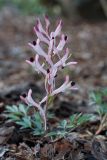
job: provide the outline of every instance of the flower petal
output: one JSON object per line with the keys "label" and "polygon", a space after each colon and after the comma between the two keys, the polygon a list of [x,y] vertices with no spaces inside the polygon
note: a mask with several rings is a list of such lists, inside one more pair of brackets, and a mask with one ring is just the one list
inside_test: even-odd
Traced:
{"label": "flower petal", "polygon": [[76,62],[69,62],[65,64],[65,66],[74,65],[78,63]]}
{"label": "flower petal", "polygon": [[54,66],[56,67],[60,67],[61,65],[64,66],[65,66],[65,63],[68,57],[69,51],[67,47],[64,55]]}
{"label": "flower petal", "polygon": [[58,25],[54,33],[54,37],[58,36],[59,35],[60,35],[62,27],[62,20],[60,20]]}
{"label": "flower petal", "polygon": [[67,75],[65,79],[65,82],[57,89],[53,91],[51,95],[52,95],[52,96],[57,94],[61,92],[64,92],[66,89],[66,87],[69,81],[69,76]]}
{"label": "flower petal", "polygon": [[49,55],[53,54],[52,53],[53,48],[54,44],[54,40],[52,38],[49,43],[48,54]]}
{"label": "flower petal", "polygon": [[39,73],[39,71],[35,63],[35,62],[36,61],[32,62],[28,60],[25,61],[32,66],[35,70],[36,71]]}
{"label": "flower petal", "polygon": [[65,35],[63,34],[61,37],[61,39],[56,49],[58,51],[56,52],[62,51],[66,43]]}
{"label": "flower petal", "polygon": [[39,29],[37,25],[35,28],[34,26],[34,30],[37,36],[40,40],[41,41],[49,45],[49,41],[47,37],[45,36],[46,35],[41,32],[40,33]]}
{"label": "flower petal", "polygon": [[43,51],[43,50],[40,46],[39,44],[34,45],[30,43],[27,44],[32,47],[37,53],[37,54],[42,56],[46,58],[47,57],[47,53],[46,55],[45,51]]}
{"label": "flower petal", "polygon": [[36,25],[37,25],[40,32],[42,33],[46,33],[44,29],[43,28],[43,27],[39,18],[38,18],[36,22],[37,22]]}
{"label": "flower petal", "polygon": [[39,55],[37,55],[36,54],[35,59],[36,68],[38,68],[38,70],[44,74],[46,77],[47,73],[46,70],[42,67],[44,66],[40,64],[39,61]]}
{"label": "flower petal", "polygon": [[46,32],[49,33],[49,29],[50,23],[48,16],[45,15],[45,19],[46,27]]}

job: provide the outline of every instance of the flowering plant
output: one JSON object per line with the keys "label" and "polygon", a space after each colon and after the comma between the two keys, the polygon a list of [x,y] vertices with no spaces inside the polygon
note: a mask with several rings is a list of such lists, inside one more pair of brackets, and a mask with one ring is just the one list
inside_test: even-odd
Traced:
{"label": "flowering plant", "polygon": [[[25,61],[32,66],[38,73],[42,73],[45,78],[45,85],[46,95],[38,104],[32,97],[32,91],[33,90],[29,89],[28,94],[22,94],[20,97],[25,103],[31,106],[34,106],[39,111],[40,115],[43,120],[44,124],[44,129],[46,132],[47,126],[47,110],[50,98],[52,98],[56,95],[62,92],[64,92],[68,90],[73,90],[77,89],[75,86],[75,82],[69,80],[69,75],[66,75],[64,83],[58,88],[56,88],[55,83],[55,79],[57,75],[60,70],[67,66],[75,65],[78,62],[68,62],[68,60],[70,57],[69,50],[66,46],[67,41],[68,37],[62,33],[61,34],[62,26],[62,20],[60,20],[55,30],[55,31],[50,32],[50,22],[47,16],[45,16],[45,29],[43,26],[39,18],[37,19],[36,24],[34,27],[34,32],[36,33],[37,39],[38,40],[31,42],[33,43],[28,43],[31,48],[36,52],[35,58],[32,57],[28,60]],[[42,44],[45,44],[47,48],[47,53],[44,48]],[[60,39],[58,44],[57,42],[58,36]],[[43,108],[43,106],[44,102],[45,104]],[[57,59],[57,62],[54,60]],[[41,57],[41,62],[40,60]]]}

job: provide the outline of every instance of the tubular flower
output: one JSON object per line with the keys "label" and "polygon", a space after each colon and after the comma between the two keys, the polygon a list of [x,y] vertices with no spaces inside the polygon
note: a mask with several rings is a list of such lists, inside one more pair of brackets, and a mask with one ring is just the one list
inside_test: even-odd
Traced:
{"label": "tubular flower", "polygon": [[[69,50],[66,46],[68,37],[65,35],[61,33],[62,27],[62,20],[60,20],[55,30],[50,32],[50,22],[47,16],[45,16],[45,26],[44,28],[39,18],[36,21],[36,23],[34,27],[34,31],[37,37],[37,38],[36,42],[35,39],[32,43],[28,43],[28,44],[35,52],[35,58],[32,57],[28,60],[26,60],[27,63],[31,65],[34,69],[36,71],[44,76],[44,81],[46,93],[46,95],[38,104],[32,97],[32,91],[31,89],[29,90],[27,95],[23,94],[25,95],[20,96],[23,101],[28,105],[36,107],[40,113],[41,117],[43,118],[45,130],[46,130],[46,106],[43,109],[43,105],[42,103],[46,102],[47,105],[48,99],[51,95],[52,97],[60,93],[66,92],[68,90],[73,90],[77,89],[75,86],[75,82],[69,80],[69,76],[67,75],[63,84],[57,88],[56,89],[55,83],[58,72],[63,68],[69,66],[75,65],[78,62],[72,62],[67,60],[70,58]],[[43,44],[45,44],[46,48],[45,49]],[[59,42],[58,44],[58,40],[59,38]],[[56,38],[59,37],[58,39]]]}
{"label": "tubular flower", "polygon": [[40,106],[41,105],[37,103],[33,100],[32,95],[32,91],[30,88],[27,95],[25,94],[20,96],[20,97],[24,102],[30,106],[33,106],[38,109],[39,112],[41,116],[44,121],[45,127],[45,131],[46,129],[46,118],[44,109]]}
{"label": "tubular flower", "polygon": [[[62,93],[68,90],[76,90],[79,88],[75,87],[75,82],[71,81],[69,81],[69,76],[67,75],[65,79],[65,81],[60,87],[56,89],[51,92],[50,96],[53,96],[58,94],[62,92]],[[40,104],[44,103],[47,99],[48,97],[49,96],[45,96],[41,101]]]}
{"label": "tubular flower", "polygon": [[32,58],[31,56],[30,60],[26,60],[27,63],[31,65],[34,69],[36,71],[39,73],[42,72],[40,73],[46,74],[46,72],[44,68],[43,69],[44,63],[41,65],[38,60],[39,60],[39,55],[36,55],[34,60],[33,56]]}
{"label": "tubular flower", "polygon": [[62,66],[63,67],[71,65],[77,64],[77,62],[67,62],[66,64],[66,60],[67,61],[69,57],[68,58],[69,54],[69,50],[70,49],[66,48],[64,56],[55,64],[54,63],[54,67],[57,67],[55,68]]}
{"label": "tubular flower", "polygon": [[19,97],[27,104],[32,106],[36,106],[39,110],[40,106],[33,100],[32,95],[32,90],[30,88],[27,95],[23,95]]}

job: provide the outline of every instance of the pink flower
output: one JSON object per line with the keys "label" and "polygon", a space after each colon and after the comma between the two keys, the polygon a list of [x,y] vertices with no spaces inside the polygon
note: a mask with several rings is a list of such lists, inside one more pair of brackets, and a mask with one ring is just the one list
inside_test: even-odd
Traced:
{"label": "pink flower", "polygon": [[61,34],[62,26],[62,20],[60,20],[55,31],[54,32],[54,37],[56,37],[60,35]]}
{"label": "pink flower", "polygon": [[48,16],[45,16],[46,29],[46,33],[49,33],[50,22]]}
{"label": "pink flower", "polygon": [[[65,82],[58,88],[52,91],[53,92],[48,95],[53,96],[58,94],[62,92],[62,93],[67,91],[70,90],[76,90],[79,88],[75,87],[75,82],[71,81],[69,81],[69,76],[67,75],[65,79]],[[40,103],[41,104],[45,102],[47,100],[48,96],[46,95],[47,96],[43,98]]]}
{"label": "pink flower", "polygon": [[50,41],[52,37],[51,36],[52,33],[54,38],[60,35],[61,34],[62,24],[62,20],[60,20],[55,30],[55,31],[50,33],[50,37],[49,34],[49,30],[50,22],[48,18],[49,17],[45,17],[46,27],[46,29],[44,30],[39,18],[38,18],[35,28],[34,26],[34,30],[37,36],[40,40],[41,41],[47,44],[48,45],[49,45],[49,41]]}
{"label": "pink flower", "polygon": [[19,97],[25,102],[25,103],[31,106],[36,106],[38,110],[39,108],[40,110],[40,105],[35,102],[32,97],[32,90],[30,88],[27,95],[25,94]]}
{"label": "pink flower", "polygon": [[54,90],[51,94],[53,96],[62,92],[64,92],[68,90],[77,90],[77,87],[74,87],[75,83],[74,85],[74,82],[72,86],[72,81],[69,81],[69,76],[67,75],[65,79],[65,81],[59,88]]}
{"label": "pink flower", "polygon": [[51,38],[50,39],[48,51],[48,55],[52,55],[53,49],[54,49],[55,41],[53,34],[53,33],[52,31],[50,36]]}
{"label": "pink flower", "polygon": [[63,67],[71,65],[77,64],[77,62],[67,62],[66,64],[66,60],[67,61],[69,57],[68,58],[69,54],[69,50],[70,49],[66,48],[64,56],[55,64],[54,63],[54,67],[58,68],[58,67],[62,66]]}
{"label": "pink flower", "polygon": [[[34,28],[37,38],[37,40],[32,42],[33,43],[29,43],[29,45],[36,53],[35,58],[31,57],[30,60],[26,60],[26,62],[32,66],[38,73],[42,73],[44,77],[46,95],[39,103],[35,102],[33,98],[32,97],[32,91],[31,89],[29,90],[27,95],[23,94],[25,95],[20,96],[23,101],[28,105],[36,107],[39,111],[42,118],[43,118],[45,129],[46,131],[46,111],[47,107],[46,104],[43,108],[41,104],[46,101],[47,103],[48,101],[49,96],[53,96],[52,97],[60,93],[61,93],[65,92],[69,90],[73,90],[77,89],[75,85],[75,82],[69,80],[69,76],[67,75],[63,84],[57,88],[56,88],[55,84],[56,78],[57,75],[59,70],[67,66],[71,66],[75,64],[77,64],[77,62],[68,61],[70,57],[68,48],[64,48],[66,47],[67,40],[68,38],[66,35],[62,34],[61,35],[62,25],[62,21],[60,20],[55,30],[51,32],[49,30],[50,26],[50,22],[47,16],[45,16],[45,26],[44,28],[39,18],[37,19],[36,24]],[[57,43],[57,37],[60,37],[59,43]],[[42,44],[46,44],[44,49],[42,46]],[[55,62],[55,60],[57,57],[57,62]],[[65,50],[64,52],[62,51]]]}
{"label": "pink flower", "polygon": [[36,24],[34,28],[34,30],[38,38],[43,42],[47,44],[49,44],[49,38],[50,40],[48,29],[49,31],[49,27],[50,23],[48,19],[48,18],[45,17],[46,27],[46,29],[44,29],[39,18],[37,19]]}
{"label": "pink flower", "polygon": [[49,69],[48,68],[46,77],[45,82],[45,87],[47,94],[50,94],[53,90],[55,87],[55,77],[57,72],[57,68],[53,68],[55,67]]}
{"label": "pink flower", "polygon": [[26,60],[27,63],[30,64],[38,73],[42,72],[40,73],[46,74],[46,72],[44,68],[43,69],[44,63],[41,65],[38,60],[39,60],[39,55],[36,55],[34,60],[31,56],[30,60]]}
{"label": "pink flower", "polygon": [[67,36],[66,36],[63,34],[62,33],[60,41],[57,47],[55,48],[54,49],[54,54],[57,54],[63,50],[67,40]]}
{"label": "pink flower", "polygon": [[32,45],[32,43],[28,43],[28,45],[32,47],[36,52],[38,55],[42,56],[47,59],[47,53],[41,48],[39,39],[37,39],[36,43],[34,40]]}
{"label": "pink flower", "polygon": [[45,131],[46,129],[46,118],[44,109],[40,106],[41,105],[37,103],[33,100],[32,95],[32,91],[30,88],[27,95],[25,94],[19,97],[24,101],[24,102],[30,106],[33,106],[37,108],[38,109],[41,116],[44,121],[45,125]]}
{"label": "pink flower", "polygon": [[28,42],[29,46],[30,46],[35,50],[38,55],[43,56],[50,65],[54,65],[53,64],[50,58],[45,51],[41,48],[39,39],[37,39],[37,42],[33,41],[33,44],[29,43]]}

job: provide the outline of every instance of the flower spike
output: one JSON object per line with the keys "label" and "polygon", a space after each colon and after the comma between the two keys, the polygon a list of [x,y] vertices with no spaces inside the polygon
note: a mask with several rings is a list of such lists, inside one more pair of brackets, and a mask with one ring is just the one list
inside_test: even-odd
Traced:
{"label": "flower spike", "polygon": [[[31,43],[28,43],[31,48],[36,52],[35,58],[32,57],[28,60],[26,60],[27,63],[31,65],[34,69],[36,71],[44,76],[44,84],[46,92],[46,94],[44,98],[38,103],[32,98],[32,91],[30,88],[27,94],[22,94],[20,97],[25,103],[36,108],[39,112],[42,119],[44,123],[44,128],[46,131],[47,127],[47,117],[46,111],[47,113],[48,102],[50,101],[50,97],[53,97],[58,94],[61,93],[65,92],[69,90],[73,90],[77,89],[74,81],[70,81],[69,79],[69,75],[66,75],[65,80],[63,84],[57,88],[56,87],[56,78],[59,73],[60,70],[65,67],[75,65],[77,62],[72,61],[74,62],[69,61],[70,56],[69,51],[69,50],[66,46],[67,41],[68,37],[64,34],[61,33],[62,27],[62,20],[60,20],[55,30],[50,32],[49,30],[50,26],[50,22],[47,16],[46,15],[44,19],[45,21],[45,26],[44,28],[39,18],[37,19],[36,24],[34,27],[34,31],[37,37],[37,40],[35,40]],[[46,105],[42,106],[45,101]],[[59,42],[57,38],[58,37],[60,38]]]}

